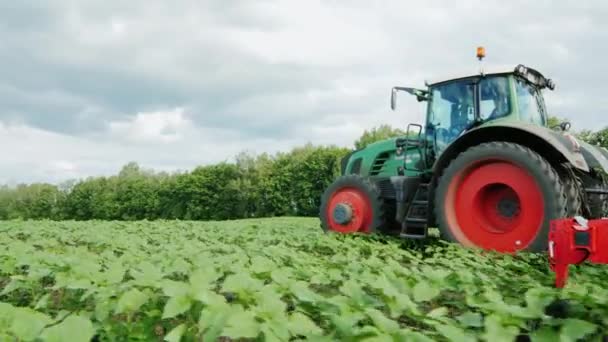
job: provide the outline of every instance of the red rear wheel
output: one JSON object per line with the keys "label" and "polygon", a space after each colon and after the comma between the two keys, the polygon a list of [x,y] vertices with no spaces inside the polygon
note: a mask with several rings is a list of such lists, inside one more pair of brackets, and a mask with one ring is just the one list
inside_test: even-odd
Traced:
{"label": "red rear wheel", "polygon": [[463,171],[453,178],[449,185],[448,196],[453,199],[453,203],[446,202],[446,211],[448,215],[448,223],[451,231],[464,245],[475,246],[481,246],[486,249],[501,251],[510,251],[527,246],[534,240],[542,226],[544,214],[544,201],[542,193],[534,179],[525,169],[507,162],[497,161],[485,163],[478,163]]}
{"label": "red rear wheel", "polygon": [[564,216],[567,207],[562,183],[558,175],[548,162],[535,152],[517,144],[502,142],[493,142],[478,145],[464,152],[451,162],[438,182],[435,198],[435,215],[443,237],[469,247],[474,247],[502,252],[514,252],[520,250],[540,251],[545,250],[550,220]]}

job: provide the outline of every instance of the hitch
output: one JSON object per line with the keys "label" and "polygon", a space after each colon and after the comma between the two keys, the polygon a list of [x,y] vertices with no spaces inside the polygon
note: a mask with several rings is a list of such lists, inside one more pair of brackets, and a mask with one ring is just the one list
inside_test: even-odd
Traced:
{"label": "hitch", "polygon": [[587,220],[581,217],[552,220],[549,236],[549,251],[550,269],[556,273],[555,284],[556,288],[564,288],[568,277],[568,268],[570,264],[579,264],[585,261],[600,264],[608,264],[608,219]]}

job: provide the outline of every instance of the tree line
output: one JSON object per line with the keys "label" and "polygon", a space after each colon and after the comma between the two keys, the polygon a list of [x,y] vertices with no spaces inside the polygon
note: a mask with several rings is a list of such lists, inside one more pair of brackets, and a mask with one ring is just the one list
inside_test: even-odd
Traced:
{"label": "tree line", "polygon": [[200,166],[188,172],[174,173],[158,172],[142,169],[137,163],[129,163],[116,175],[108,177],[93,177],[79,181],[71,186],[64,187],[48,184],[38,184],[20,185],[15,188],[0,188],[0,219],[44,219],[63,220],[68,219],[83,220],[94,219],[109,220],[174,219],[197,220],[214,220],[291,215],[300,216],[316,216],[319,204],[320,194],[339,172],[341,157],[348,153],[347,149],[335,147],[316,147],[310,145],[279,154],[272,156],[265,154],[254,156],[242,152],[233,163],[224,162],[213,165]]}
{"label": "tree line", "polygon": [[[224,162],[213,165],[200,166],[188,172],[169,173],[143,169],[137,163],[130,163],[124,166],[117,175],[106,177],[93,177],[61,185],[40,183],[19,185],[12,188],[6,186],[0,187],[0,220],[15,219],[88,220],[92,219],[109,220],[175,219],[194,220],[218,220],[260,217],[285,216],[317,216],[321,196],[326,187],[337,177],[340,171],[340,161],[351,149],[332,146],[314,146],[310,144],[285,153],[255,155],[240,153],[232,163]],[[353,144],[358,150],[373,142],[391,137],[406,135],[402,130],[384,125],[367,131]],[[608,148],[608,128],[597,132],[585,131],[576,133],[579,138]],[[551,123],[559,123],[554,117]]]}

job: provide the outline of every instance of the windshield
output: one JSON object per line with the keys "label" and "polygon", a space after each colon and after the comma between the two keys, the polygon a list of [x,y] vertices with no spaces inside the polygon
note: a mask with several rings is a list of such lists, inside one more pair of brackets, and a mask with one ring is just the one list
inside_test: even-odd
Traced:
{"label": "windshield", "polygon": [[432,127],[435,131],[436,147],[439,153],[451,142],[457,138],[475,119],[474,100],[474,85],[469,81],[452,82],[434,87],[432,91],[429,115],[429,121]]}
{"label": "windshield", "polygon": [[518,78],[516,81],[516,90],[520,116],[520,120],[543,126],[546,126],[545,117],[542,109],[543,107],[538,92],[535,88],[528,83]]}

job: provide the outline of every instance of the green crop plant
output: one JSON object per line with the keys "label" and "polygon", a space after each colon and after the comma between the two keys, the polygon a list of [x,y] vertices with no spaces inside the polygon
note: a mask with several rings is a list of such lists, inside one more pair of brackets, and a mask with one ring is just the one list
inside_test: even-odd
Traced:
{"label": "green crop plant", "polygon": [[463,248],[432,237],[423,242],[373,235],[349,234],[325,234],[318,230],[318,220],[309,218],[276,218],[219,222],[160,221],[150,222],[28,222],[16,221],[0,222],[0,340],[5,341],[209,341],[508,341],[529,338],[533,341],[601,341],[608,325],[608,271],[588,264],[572,267],[572,279],[564,290],[553,289],[553,276],[543,255],[523,253],[514,256]]}

